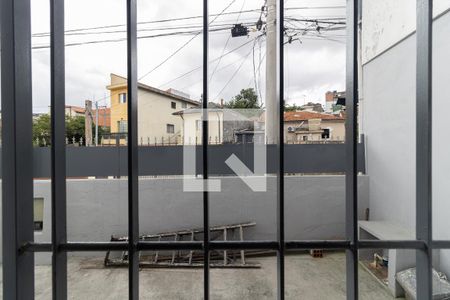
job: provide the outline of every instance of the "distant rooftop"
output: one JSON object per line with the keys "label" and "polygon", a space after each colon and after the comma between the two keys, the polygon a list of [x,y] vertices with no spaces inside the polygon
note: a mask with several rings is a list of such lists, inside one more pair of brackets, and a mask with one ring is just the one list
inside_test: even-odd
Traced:
{"label": "distant rooftop", "polygon": [[345,116],[341,114],[337,115],[324,113],[320,113],[308,111],[295,111],[291,112],[285,112],[284,115],[284,119],[286,122],[295,121],[306,121],[311,119],[332,120],[345,120]]}
{"label": "distant rooftop", "polygon": [[[148,85],[142,83],[138,83],[138,88],[151,92],[165,96],[173,99],[190,103],[199,106],[201,102],[190,99],[188,94],[184,93],[184,92],[172,89],[169,89],[165,91]],[[116,74],[111,73],[111,84],[107,86],[107,89],[111,90],[119,88],[127,87],[127,78]]]}

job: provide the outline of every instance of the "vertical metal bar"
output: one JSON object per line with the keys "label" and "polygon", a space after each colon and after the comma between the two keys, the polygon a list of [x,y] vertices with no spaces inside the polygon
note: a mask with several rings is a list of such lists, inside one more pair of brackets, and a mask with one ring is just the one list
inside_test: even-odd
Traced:
{"label": "vertical metal bar", "polygon": [[59,244],[67,242],[66,217],[66,159],[65,136],[65,56],[64,33],[64,0],[50,0],[50,23],[51,39],[50,43],[51,53],[51,159],[52,231],[52,295],[53,299],[67,299],[67,253],[59,250]]}
{"label": "vertical metal bar", "polygon": [[278,128],[278,141],[277,145],[278,149],[279,167],[277,177],[277,230],[278,248],[277,257],[278,299],[281,300],[285,298],[285,253],[284,204],[284,0],[277,0],[277,18],[276,22],[277,30],[277,51],[278,55],[277,62],[277,99],[279,107],[278,117],[279,121]]}
{"label": "vertical metal bar", "polygon": [[[191,265],[193,256],[193,250],[190,250],[189,255],[189,265]],[[193,243],[194,239],[194,231],[191,231],[191,240]]]}
{"label": "vertical metal bar", "polygon": [[31,61],[31,25],[30,0],[2,0],[0,5],[1,39],[1,65],[2,125],[3,145],[2,158],[2,188],[3,272],[3,299],[34,299],[34,253],[28,252],[19,252],[18,248],[28,242],[32,242],[34,237],[33,202],[33,177],[32,167],[33,163],[32,126],[32,84]]}
{"label": "vertical metal bar", "polygon": [[138,122],[137,117],[138,104],[137,91],[138,93],[137,80],[137,9],[136,0],[127,0],[127,76],[128,100],[127,104],[128,124],[128,222],[129,248],[128,246],[129,264],[129,299],[135,300],[139,300],[139,259],[137,251],[137,244],[139,240],[139,216],[138,207],[139,203],[138,194],[138,145],[137,126]]}
{"label": "vertical metal bar", "polygon": [[[160,251],[156,251],[154,261],[154,263],[157,263],[158,262],[159,252]],[[158,237],[158,242],[162,241],[161,240],[161,236]]]}
{"label": "vertical metal bar", "polygon": [[357,214],[357,187],[357,131],[358,75],[358,61],[357,57],[358,53],[358,15],[359,11],[358,6],[358,0],[347,0],[347,34],[346,67],[346,109],[347,113],[346,126],[346,183],[345,187],[346,199],[346,237],[351,243],[352,247],[346,251],[346,271],[347,299],[352,300],[358,299],[358,249],[357,245],[358,241],[357,230],[358,215]]}
{"label": "vertical metal bar", "polygon": [[427,246],[424,250],[416,250],[416,256],[417,280],[417,299],[432,299],[432,251],[431,247],[432,235],[432,0],[417,0],[417,54],[416,77],[416,238],[425,242]]}
{"label": "vertical metal bar", "polygon": [[[177,250],[173,250],[172,253],[171,265],[172,264],[176,263],[175,262],[176,254],[177,254]],[[175,232],[174,238],[174,242],[177,242],[178,238],[178,234],[176,233]]]}
{"label": "vertical metal bar", "polygon": [[[244,250],[240,250],[241,262],[242,265],[245,265],[246,261],[245,263],[245,254]],[[244,241],[243,228],[242,226],[239,226],[239,230],[240,240],[241,242]]]}
{"label": "vertical metal bar", "polygon": [[209,268],[210,262],[209,243],[210,239],[209,224],[209,195],[207,183],[208,181],[208,137],[209,133],[208,126],[208,99],[209,95],[208,82],[208,59],[209,35],[208,4],[208,0],[203,0],[203,83],[202,106],[202,142],[203,168],[202,170],[204,186],[203,195],[203,216],[204,238],[204,263],[203,267],[204,275],[204,299],[209,300]]}
{"label": "vertical metal bar", "polygon": [[[224,250],[223,253],[224,256],[223,261],[224,266],[228,265],[227,264],[227,250]],[[224,237],[223,235],[223,240],[226,241],[227,241],[227,228],[224,228],[223,233]]]}

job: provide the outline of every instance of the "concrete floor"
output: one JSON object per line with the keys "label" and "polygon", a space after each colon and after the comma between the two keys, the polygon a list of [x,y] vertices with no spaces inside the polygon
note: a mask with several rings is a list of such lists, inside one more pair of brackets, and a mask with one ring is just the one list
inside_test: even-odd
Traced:
{"label": "concrete floor", "polygon": [[[286,256],[286,299],[345,299],[345,255],[341,253],[325,253],[323,258],[313,258],[307,254],[299,254]],[[256,300],[267,299],[276,299],[276,257],[260,257],[251,259],[262,264],[260,269],[211,269],[211,299],[252,299]],[[128,276],[126,268],[110,268],[106,269],[102,267],[102,259],[85,259],[71,257],[69,261],[68,269],[68,287],[69,299],[127,299]],[[189,299],[201,299],[203,291],[203,274],[201,269],[143,269],[140,273],[140,291],[141,299],[166,299],[170,300]],[[360,267],[360,299],[369,300],[393,299],[387,290],[366,271]],[[51,268],[47,266],[36,266],[36,299],[51,299]]]}

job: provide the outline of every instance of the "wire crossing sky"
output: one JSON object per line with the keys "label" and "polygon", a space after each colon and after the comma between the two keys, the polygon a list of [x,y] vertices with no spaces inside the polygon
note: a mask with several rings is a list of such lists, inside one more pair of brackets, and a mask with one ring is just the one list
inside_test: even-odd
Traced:
{"label": "wire crossing sky", "polygon": [[[345,0],[287,0],[285,15],[285,50],[290,62],[285,65],[286,75],[289,80],[285,92],[288,103],[302,104],[309,101],[324,102],[324,93],[329,90],[340,90],[344,89],[345,53]],[[126,35],[125,0],[66,0],[66,104],[83,106],[86,99],[101,101],[101,105],[109,105],[109,92],[105,87],[110,84],[110,73],[126,76]],[[138,4],[138,72],[143,83],[163,89],[173,88],[189,94],[192,99],[199,100],[201,96],[201,38],[196,38],[203,34],[201,20],[202,8],[201,1],[195,0],[152,1],[140,0]],[[256,89],[263,103],[265,95],[265,12],[261,10],[265,0],[216,0],[210,2],[210,91],[211,101],[219,102],[221,97],[227,102],[242,89],[251,87]],[[32,34],[33,106],[35,112],[47,112],[50,101],[49,44],[49,6],[46,0],[33,0],[32,5]],[[231,38],[231,28],[238,23],[249,27],[249,37]],[[256,23],[262,15],[262,30],[258,30]]]}

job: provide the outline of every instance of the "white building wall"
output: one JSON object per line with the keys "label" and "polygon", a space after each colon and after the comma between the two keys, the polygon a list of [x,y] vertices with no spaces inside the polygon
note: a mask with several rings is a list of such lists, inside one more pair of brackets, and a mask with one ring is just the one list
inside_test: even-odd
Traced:
{"label": "white building wall", "polygon": [[[385,220],[399,223],[415,231],[415,187],[416,107],[415,103],[416,71],[415,1],[403,0],[364,0],[362,22],[362,85],[361,96],[363,105],[360,109],[362,124],[361,131],[366,136],[366,164],[370,185],[370,219],[375,220]],[[434,0],[434,14],[433,69],[433,234],[435,239],[450,239],[450,224],[449,220],[450,202],[450,143],[446,137],[448,133],[448,115],[450,99],[448,89],[450,78],[450,42],[449,33],[450,23],[450,0]],[[442,250],[440,254],[440,263],[436,268],[450,276],[450,251]]]}
{"label": "white building wall", "polygon": [[[163,137],[165,142],[169,142],[170,137],[172,144],[177,137],[180,141],[182,134],[182,119],[178,116],[172,114],[185,109],[182,106],[183,101],[169,98],[159,94],[140,89],[138,95],[138,139],[142,138],[144,145],[150,138],[150,143],[154,143],[156,137],[157,143],[160,143]],[[174,134],[167,133],[167,124],[171,124],[175,126]],[[176,107],[174,110],[171,106],[171,102],[176,102]],[[188,103],[186,108],[194,107],[194,105]]]}
{"label": "white building wall", "polygon": [[[362,42],[362,63],[364,64],[392,46],[396,44],[415,31],[416,25],[416,1],[406,0],[362,0],[362,17],[363,21]],[[450,0],[433,0],[433,14],[435,17],[443,13],[450,8]]]}
{"label": "white building wall", "polygon": [[[183,114],[183,120],[180,116],[176,116],[182,121],[182,135],[184,144],[202,144],[202,125],[198,126],[197,123],[201,120],[202,114],[200,109],[199,112]],[[223,139],[223,112],[218,112],[212,111],[208,113],[208,132],[210,139],[211,143],[222,143]]]}

